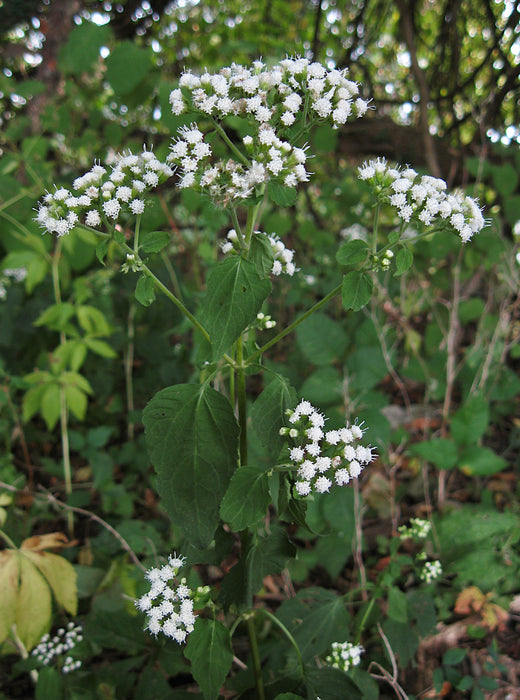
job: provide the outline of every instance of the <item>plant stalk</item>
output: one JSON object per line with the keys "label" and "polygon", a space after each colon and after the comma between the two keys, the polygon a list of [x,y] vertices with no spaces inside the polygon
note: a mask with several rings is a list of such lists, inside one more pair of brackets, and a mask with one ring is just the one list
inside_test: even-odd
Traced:
{"label": "plant stalk", "polygon": [[340,284],[330,292],[322,299],[309,309],[297,319],[251,355],[248,359],[248,364],[252,363],[268,349],[274,345],[280,340],[294,330],[299,325],[310,316],[325,305],[335,296],[341,291],[342,285]]}
{"label": "plant stalk", "polygon": [[265,692],[263,682],[261,664],[253,615],[249,615],[246,620],[252,659],[258,700],[265,700]]}

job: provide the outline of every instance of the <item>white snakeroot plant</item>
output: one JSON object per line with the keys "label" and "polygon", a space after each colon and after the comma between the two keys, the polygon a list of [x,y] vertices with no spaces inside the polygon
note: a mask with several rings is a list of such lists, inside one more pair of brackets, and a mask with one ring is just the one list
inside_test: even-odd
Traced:
{"label": "white snakeroot plant", "polygon": [[145,149],[138,155],[127,153],[114,157],[110,166],[104,167],[96,163],[92,169],[74,180],[71,190],[61,187],[47,193],[39,207],[36,219],[45,230],[60,236],[67,234],[76,226],[82,225],[96,229],[106,226],[113,226],[122,215],[134,217],[143,213],[146,204],[145,199],[146,192],[150,191],[173,175],[173,170],[167,165],[159,161],[152,152]]}
{"label": "white snakeroot plant", "polygon": [[[335,498],[376,459],[375,449],[361,443],[366,428],[357,420],[329,430],[323,413],[298,395],[285,377],[263,361],[264,354],[339,294],[345,311],[357,312],[370,302],[375,276],[394,270],[400,275],[413,263],[413,241],[439,230],[451,230],[467,243],[485,224],[477,202],[461,193],[448,193],[445,182],[378,159],[364,164],[358,172],[375,201],[373,228],[349,227],[335,257],[347,270],[342,282],[259,346],[257,331],[279,327],[269,314],[268,301],[279,276],[295,277],[298,261],[294,251],[273,231],[265,231],[260,222],[266,209],[296,204],[297,192],[312,178],[312,155],[306,139],[313,125],[348,130],[350,121],[364,116],[369,104],[346,72],[295,56],[269,67],[260,60],[247,67],[235,64],[212,73],[184,72],[170,95],[171,112],[185,121],[173,136],[164,162],[147,148],[137,155],[126,152],[78,177],[70,187],[56,186],[44,196],[35,218],[44,230],[60,237],[82,227],[98,235],[97,257],[103,260],[110,242],[123,253],[122,271],[138,273],[135,296],[146,307],[160,291],[174,304],[194,330],[194,374],[187,383],[166,387],[152,398],[142,413],[151,461],[157,472],[157,489],[182,545],[195,559],[219,566],[232,552],[237,561],[221,582],[218,602],[201,599],[177,576],[186,559],[172,555],[166,565],[146,571],[150,589],[135,602],[152,636],[162,634],[182,645],[194,676],[208,697],[217,697],[232,664],[231,635],[244,622],[251,642],[251,662],[258,697],[265,697],[255,617],[268,616],[296,651],[300,668],[298,681],[305,696],[317,696],[321,687],[313,681],[316,669],[304,661],[294,636],[280,617],[255,604],[254,597],[266,576],[281,573],[296,549],[284,527],[272,518],[310,529],[306,511],[318,498]],[[150,269],[148,255],[161,251],[170,242],[167,233],[144,230],[150,193],[173,176],[180,190],[192,190],[207,196],[229,215],[227,230],[193,311]],[[334,645],[329,663],[344,670],[359,663],[362,647],[349,643]],[[249,402],[247,377],[256,373],[266,377],[263,390]],[[395,214],[389,232],[377,229],[383,207]],[[320,638],[308,643],[307,658],[318,658],[324,651]],[[281,660],[279,684],[293,657],[288,655]],[[205,605],[221,608],[218,615],[202,612]],[[293,692],[296,678],[292,678],[280,692]],[[230,632],[221,621],[236,615]],[[424,575],[431,580],[436,570],[433,562]],[[323,614],[330,614],[330,598],[324,599]],[[255,451],[249,449],[251,432],[256,436]],[[411,240],[410,229],[420,232]]]}
{"label": "white snakeroot plant", "polygon": [[434,226],[453,230],[459,235],[463,242],[467,242],[484,227],[485,222],[480,209],[475,200],[461,192],[448,193],[445,180],[425,175],[421,176],[412,168],[391,167],[385,159],[379,158],[363,164],[358,170],[359,178],[372,186],[377,200],[394,208],[399,218],[406,223],[419,223],[425,226]]}
{"label": "white snakeroot plant", "polygon": [[160,632],[180,644],[184,643],[187,637],[193,630],[195,621],[197,617],[194,613],[194,592],[187,586],[185,578],[178,579],[178,572],[184,565],[186,559],[175,554],[169,556],[168,563],[160,567],[155,567],[146,571],[145,577],[150,583],[150,590],[136,601],[135,606],[147,615],[147,630],[156,637]]}
{"label": "white snakeroot plant", "polygon": [[364,648],[360,645],[349,642],[333,642],[331,646],[332,650],[330,655],[327,656],[325,660],[328,665],[343,671],[347,671],[351,668],[359,665]]}
{"label": "white snakeroot plant", "polygon": [[31,653],[43,666],[57,665],[63,674],[68,674],[80,668],[82,664],[81,660],[73,658],[71,653],[77,643],[81,642],[83,638],[82,629],[81,625],[77,625],[70,621],[65,628],[59,628],[55,635],[45,634]]}
{"label": "white snakeroot plant", "polygon": [[294,410],[287,410],[288,421],[292,426],[280,428],[280,434],[290,440],[289,457],[296,470],[295,489],[299,496],[307,496],[313,491],[317,493],[329,492],[334,485],[345,486],[352,480],[359,477],[364,467],[375,459],[373,447],[357,444],[364,434],[363,426],[354,423],[338,430],[325,430],[325,416],[306,400],[302,400]]}

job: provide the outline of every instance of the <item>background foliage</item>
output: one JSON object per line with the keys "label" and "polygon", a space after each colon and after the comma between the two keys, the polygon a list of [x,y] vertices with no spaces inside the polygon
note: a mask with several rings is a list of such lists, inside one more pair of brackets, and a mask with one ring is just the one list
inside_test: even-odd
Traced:
{"label": "background foliage", "polygon": [[[141,593],[141,575],[120,538],[146,563],[182,544],[183,532],[173,531],[156,496],[141,420],[145,404],[164,386],[191,382],[194,346],[187,324],[159,298],[146,309],[135,300],[133,275],[121,275],[119,254],[109,246],[102,267],[96,257],[96,240],[86,232],[57,240],[42,235],[33,219],[35,203],[52,184],[66,184],[90,167],[93,159],[146,144],[163,158],[181,117],[172,116],[167,99],[183,68],[215,70],[232,62],[273,61],[296,53],[347,68],[376,108],[366,118],[335,132],[323,127],[312,136],[315,176],[298,197],[266,212],[263,223],[297,250],[301,273],[264,308],[282,327],[338,282],[335,254],[341,242],[362,236],[370,217],[368,190],[355,177],[355,167],[367,157],[384,156],[438,176],[480,198],[490,225],[467,248],[446,235],[422,243],[409,270],[403,247],[399,272],[379,277],[371,303],[362,313],[345,314],[339,299],[309,319],[265,358],[265,365],[286,376],[296,390],[340,422],[346,410],[365,419],[377,441],[379,460],[365,472],[358,495],[351,490],[312,504],[308,517],[316,528],[288,533],[301,549],[289,572],[265,579],[260,599],[280,612],[310,661],[363,622],[367,662],[355,678],[367,697],[388,694],[400,684],[409,694],[450,689],[461,694],[505,693],[518,663],[518,649],[512,642],[519,589],[519,356],[518,245],[513,230],[520,217],[519,86],[519,9],[509,0],[395,0],[220,2],[83,2],[75,0],[1,3],[2,67],[0,74],[0,290],[0,438],[0,524],[17,547],[32,536],[67,531],[71,519],[54,498],[76,508],[73,543],[51,540],[53,555],[74,566],[85,636],[82,679],[59,688],[75,697],[182,698],[194,682],[180,651],[146,639],[129,599]],[[203,295],[207,270],[217,255],[214,242],[227,231],[226,216],[201,197],[166,184],[153,195],[154,203],[143,215],[143,235],[153,253],[159,230],[168,240],[153,270],[190,304]],[[411,551],[397,550],[397,527],[414,516],[431,517],[435,526],[434,547],[445,569],[440,581],[425,588],[410,574]],[[5,646],[0,691],[6,697],[30,697],[29,675]],[[212,552],[192,571],[197,582],[219,583],[225,572],[213,565],[228,548],[225,532],[219,532]],[[249,448],[259,463],[268,463],[277,448],[253,434]],[[250,379],[251,411],[262,414],[262,392],[280,388]],[[44,600],[60,601],[56,586],[37,577]],[[264,649],[267,668],[277,656],[276,640],[267,636]],[[377,605],[354,598],[361,576]],[[237,673],[228,688],[239,694],[248,673]],[[63,460],[71,453],[70,484],[64,483]],[[19,267],[28,272],[21,283],[7,273]],[[65,423],[60,401],[64,391],[70,409]],[[372,669],[378,684],[367,672],[370,660],[391,671]],[[320,608],[320,634],[312,635]],[[32,577],[27,555],[18,555]],[[55,605],[54,623],[63,619]],[[337,603],[345,594],[350,608]],[[144,289],[139,301],[151,301]]]}

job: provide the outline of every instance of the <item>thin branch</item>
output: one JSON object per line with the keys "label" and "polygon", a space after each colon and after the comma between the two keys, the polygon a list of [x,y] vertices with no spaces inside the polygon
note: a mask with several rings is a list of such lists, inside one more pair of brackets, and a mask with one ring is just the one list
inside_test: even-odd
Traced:
{"label": "thin branch", "polygon": [[405,0],[397,0],[397,4],[400,14],[401,26],[404,40],[410,55],[412,73],[415,79],[419,93],[419,125],[422,135],[423,144],[425,151],[426,162],[432,174],[437,177],[441,177],[441,170],[438,161],[434,143],[433,137],[429,130],[429,125],[428,104],[431,100],[429,88],[425,75],[419,64],[415,44],[415,33],[413,23],[411,7],[406,4]]}
{"label": "thin branch", "polygon": [[[39,486],[39,490],[43,492],[46,498],[49,503],[58,507],[58,508],[84,515],[90,519],[97,522],[114,536],[118,540],[122,547],[129,555],[133,561],[143,572],[147,568],[143,566],[126,540],[107,522],[95,514],[82,508],[71,506],[62,502],[52,494],[41,486]],[[1,483],[0,481],[0,486],[5,486]]]}

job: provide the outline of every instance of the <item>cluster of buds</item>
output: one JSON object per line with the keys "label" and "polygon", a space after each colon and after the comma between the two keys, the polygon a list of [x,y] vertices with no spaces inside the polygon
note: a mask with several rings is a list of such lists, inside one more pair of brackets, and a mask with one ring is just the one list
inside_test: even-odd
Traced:
{"label": "cluster of buds", "polygon": [[7,289],[13,281],[16,282],[21,282],[27,277],[27,269],[22,267],[23,268],[7,268],[0,271],[0,301],[4,301],[7,297]]}
{"label": "cluster of buds", "polygon": [[328,665],[343,671],[348,671],[351,667],[358,666],[360,662],[361,655],[364,651],[364,648],[360,644],[355,645],[350,642],[333,642],[331,646],[332,648],[331,654],[326,657],[325,660]]}
{"label": "cluster of buds", "polygon": [[448,193],[445,180],[429,176],[420,176],[413,168],[390,167],[383,157],[363,164],[358,170],[359,178],[372,186],[378,200],[395,208],[398,216],[404,223],[413,222],[429,226],[442,224],[446,229],[455,231],[464,243],[468,241],[486,225],[477,201],[461,192]]}
{"label": "cluster of buds", "polygon": [[273,275],[278,276],[284,273],[292,277],[297,270],[294,263],[293,264],[294,251],[286,247],[276,234],[268,235],[268,238],[274,258],[273,265],[271,272]]}
{"label": "cluster of buds", "polygon": [[[298,270],[293,261],[294,255],[294,251],[286,247],[282,240],[275,234],[267,234],[255,230],[254,235],[258,237],[264,237],[269,244],[273,258],[273,262],[271,270],[271,275],[278,276],[285,274],[292,276]],[[236,229],[232,229],[227,232],[226,240],[221,242],[220,246],[223,253],[226,254],[232,252],[239,252],[241,247],[238,235]]]}
{"label": "cluster of buds", "polygon": [[364,429],[356,422],[338,430],[324,431],[325,417],[306,400],[302,400],[294,411],[288,410],[287,415],[291,427],[280,428],[280,434],[290,439],[294,445],[289,450],[290,459],[297,470],[296,491],[301,496],[308,496],[313,490],[318,493],[328,492],[333,485],[344,486],[352,479],[359,477],[365,465],[373,461],[375,456],[372,448],[356,443],[363,437]]}
{"label": "cluster of buds", "polygon": [[40,203],[36,218],[37,222],[48,232],[61,236],[69,233],[71,229],[80,224],[88,227],[99,228],[103,223],[111,229],[122,215],[136,216],[143,213],[146,205],[146,193],[173,175],[173,170],[166,164],[159,161],[153,152],[145,149],[138,156],[130,153],[116,155],[111,163],[112,171],[96,163],[91,170],[74,180],[72,191],[66,188],[56,188],[54,192],[48,192]]}
{"label": "cluster of buds", "polygon": [[82,666],[81,661],[72,657],[70,653],[77,643],[81,642],[83,638],[82,633],[82,627],[70,621],[65,628],[60,628],[52,638],[49,634],[44,635],[36,647],[32,650],[31,655],[35,657],[43,666],[49,666],[54,660],[61,668],[62,673],[67,674],[73,672]]}
{"label": "cluster of buds", "polygon": [[[398,530],[400,539],[403,540],[407,539],[424,540],[430,536],[431,532],[432,526],[430,521],[419,518],[411,518],[409,526],[403,525],[399,526]],[[442,575],[442,566],[440,560],[429,560],[426,551],[421,551],[416,554],[415,560],[419,569],[419,578],[428,584]]]}
{"label": "cluster of buds", "polygon": [[[360,98],[358,85],[346,78],[346,70],[328,70],[322,65],[304,58],[287,58],[271,68],[257,60],[249,67],[234,64],[215,73],[204,72],[201,76],[185,71],[181,76],[178,87],[170,93],[171,110],[176,116],[187,112],[198,113],[207,119],[212,131],[215,127],[227,139],[221,125],[229,116],[244,119],[246,135],[242,138],[242,148],[232,144],[232,157],[227,160],[211,159],[211,148],[201,140],[205,152],[200,159],[193,159],[192,150],[183,146],[185,132],[179,131],[181,139],[174,143],[170,159],[181,168],[180,187],[189,186],[208,193],[222,205],[251,196],[257,186],[272,181],[291,187],[308,180],[309,176],[305,166],[307,155],[304,149],[294,146],[282,135],[297,122],[305,129],[313,122],[327,121],[334,129],[346,123],[348,117],[363,117],[368,107],[367,102]],[[202,158],[208,160],[200,166]]]}
{"label": "cluster of buds", "polygon": [[206,593],[202,589],[194,591],[187,586],[185,578],[177,579],[178,573],[185,563],[185,557],[178,557],[174,554],[169,556],[168,563],[159,568],[155,567],[146,571],[145,577],[151,584],[149,592],[138,599],[135,604],[138,609],[147,615],[147,630],[156,637],[159,632],[181,644],[185,642],[187,635],[193,631],[195,621],[197,617],[194,613],[194,597],[198,594]]}
{"label": "cluster of buds", "polygon": [[421,580],[428,584],[440,577],[442,574],[442,566],[440,560],[435,560],[431,561],[426,561],[423,566],[419,576]]}
{"label": "cluster of buds", "polygon": [[431,522],[420,518],[410,518],[410,526],[403,525],[399,526],[398,531],[401,539],[426,539],[429,535],[431,531]]}
{"label": "cluster of buds", "polygon": [[259,330],[270,329],[274,328],[276,325],[276,321],[273,320],[270,315],[267,315],[261,312],[257,314],[256,321],[256,326]]}

